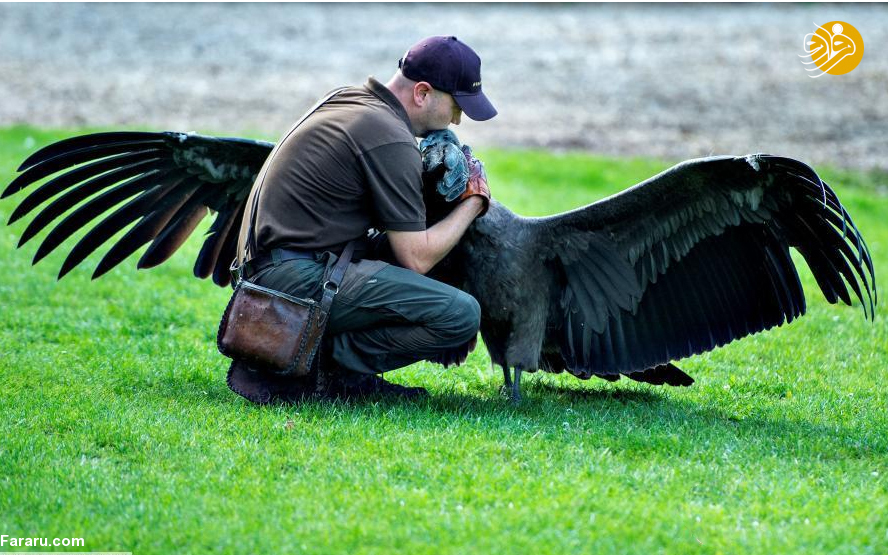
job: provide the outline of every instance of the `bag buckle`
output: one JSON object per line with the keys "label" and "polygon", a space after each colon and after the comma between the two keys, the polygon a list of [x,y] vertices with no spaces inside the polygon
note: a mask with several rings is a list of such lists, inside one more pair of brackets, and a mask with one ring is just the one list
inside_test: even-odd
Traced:
{"label": "bag buckle", "polygon": [[328,280],[324,282],[323,287],[325,290],[330,291],[334,294],[338,292],[339,286],[332,281]]}
{"label": "bag buckle", "polygon": [[238,265],[238,261],[236,257],[230,265],[229,270],[232,279],[231,281],[232,287],[236,287],[243,279],[243,265]]}

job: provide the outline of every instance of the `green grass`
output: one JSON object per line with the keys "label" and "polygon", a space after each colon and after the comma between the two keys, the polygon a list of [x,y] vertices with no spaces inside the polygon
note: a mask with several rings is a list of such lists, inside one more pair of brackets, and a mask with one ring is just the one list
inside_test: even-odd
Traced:
{"label": "green grass", "polygon": [[[524,399],[517,407],[498,393],[501,377],[479,348],[462,368],[447,370],[424,363],[391,373],[393,381],[428,387],[432,397],[419,402],[307,403],[299,406],[258,408],[233,395],[225,385],[226,360],[215,351],[216,325],[230,292],[191,277],[191,266],[201,239],[196,235],[171,262],[150,271],[136,271],[132,260],[93,283],[89,278],[98,256],[58,283],[55,279],[64,251],[30,267],[36,243],[14,250],[25,222],[0,230],[0,535],[86,538],[85,550],[129,550],[139,555],[158,553],[580,553],[872,553],[888,553],[888,426],[886,386],[888,326],[884,317],[865,323],[860,309],[827,305],[806,268],[802,272],[810,313],[795,323],[680,363],[698,382],[691,388],[674,389],[536,374],[525,379]],[[540,215],[575,208],[664,170],[668,163],[540,152],[483,150],[495,196],[521,214]],[[877,276],[888,276],[888,207],[883,176],[819,168],[854,216],[874,254]],[[82,131],[50,132],[19,127],[0,131],[0,185],[9,182],[17,164],[40,145]],[[3,223],[23,195],[0,202]]]}

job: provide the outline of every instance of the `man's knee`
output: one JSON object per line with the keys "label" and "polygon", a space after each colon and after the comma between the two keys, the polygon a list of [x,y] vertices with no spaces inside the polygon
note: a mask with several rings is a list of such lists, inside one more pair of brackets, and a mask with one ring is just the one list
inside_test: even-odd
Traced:
{"label": "man's knee", "polygon": [[447,334],[448,343],[459,345],[467,342],[476,336],[480,325],[480,306],[476,299],[467,293],[460,291],[456,296],[441,327],[441,331]]}

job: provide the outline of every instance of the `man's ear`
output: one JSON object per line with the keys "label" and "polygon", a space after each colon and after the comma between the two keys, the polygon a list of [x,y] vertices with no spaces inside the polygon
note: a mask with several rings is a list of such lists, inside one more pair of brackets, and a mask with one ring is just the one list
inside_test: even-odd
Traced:
{"label": "man's ear", "polygon": [[413,88],[413,100],[416,105],[421,108],[425,106],[430,100],[434,92],[433,87],[428,83],[424,81],[420,81],[415,84]]}

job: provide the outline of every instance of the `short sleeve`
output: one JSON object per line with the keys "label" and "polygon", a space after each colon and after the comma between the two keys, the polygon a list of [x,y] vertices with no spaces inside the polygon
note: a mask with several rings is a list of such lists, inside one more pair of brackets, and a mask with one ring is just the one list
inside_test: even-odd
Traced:
{"label": "short sleeve", "polygon": [[422,193],[422,161],[418,150],[414,144],[400,142],[382,145],[365,152],[360,156],[372,200],[374,218],[381,228],[394,231],[422,231],[426,229],[425,208]]}

